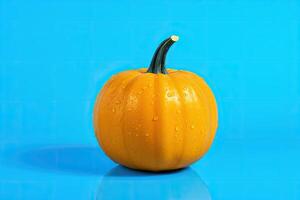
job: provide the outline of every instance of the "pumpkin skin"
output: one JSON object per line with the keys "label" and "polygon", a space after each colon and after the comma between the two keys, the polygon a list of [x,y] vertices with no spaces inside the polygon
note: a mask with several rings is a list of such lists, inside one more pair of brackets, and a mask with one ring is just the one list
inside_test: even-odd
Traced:
{"label": "pumpkin skin", "polygon": [[187,71],[166,69],[166,74],[162,73],[147,73],[147,69],[132,70],[125,71],[115,75],[106,83],[97,98],[94,109],[94,127],[97,139],[104,152],[114,161],[129,168],[152,171],[161,171],[178,169],[183,168],[198,160],[207,152],[213,141],[217,127],[217,106],[213,93],[204,80],[195,74]]}

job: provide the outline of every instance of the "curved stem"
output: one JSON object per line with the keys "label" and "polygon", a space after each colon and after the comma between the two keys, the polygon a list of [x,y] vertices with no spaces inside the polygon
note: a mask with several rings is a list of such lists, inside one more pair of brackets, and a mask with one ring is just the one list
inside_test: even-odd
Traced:
{"label": "curved stem", "polygon": [[147,73],[154,73],[156,74],[161,73],[166,74],[168,73],[165,67],[166,57],[167,53],[169,49],[175,42],[179,40],[179,37],[174,35],[172,35],[172,36],[163,41],[156,50],[153,57],[150,65],[147,71]]}

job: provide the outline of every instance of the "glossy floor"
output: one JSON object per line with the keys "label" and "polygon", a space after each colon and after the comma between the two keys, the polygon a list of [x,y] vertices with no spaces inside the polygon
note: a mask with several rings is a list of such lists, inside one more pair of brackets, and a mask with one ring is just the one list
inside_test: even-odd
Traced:
{"label": "glossy floor", "polygon": [[98,147],[74,145],[34,145],[10,144],[2,146],[0,194],[1,199],[204,199],[288,199],[295,200],[300,198],[300,177],[298,156],[300,149],[300,142],[271,141],[251,142],[230,141],[228,142],[216,143],[207,156],[189,168],[168,173],[154,174],[130,170],[112,163],[108,158],[104,156]]}

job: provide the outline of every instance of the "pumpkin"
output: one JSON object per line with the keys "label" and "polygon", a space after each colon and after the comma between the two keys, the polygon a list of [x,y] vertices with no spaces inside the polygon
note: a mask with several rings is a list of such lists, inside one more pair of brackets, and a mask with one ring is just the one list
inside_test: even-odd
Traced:
{"label": "pumpkin", "polygon": [[213,141],[217,127],[217,107],[214,95],[209,87],[203,79],[194,73],[180,70],[166,69],[165,64],[167,53],[172,44],[179,40],[178,36],[171,36],[162,42],[157,49],[153,57],[150,65],[148,69],[141,68],[141,69],[125,71],[113,76],[104,86],[96,100],[93,117],[95,133],[99,143],[106,154],[114,161],[129,168],[152,171],[161,171],[178,169],[183,168],[198,160],[207,152]]}

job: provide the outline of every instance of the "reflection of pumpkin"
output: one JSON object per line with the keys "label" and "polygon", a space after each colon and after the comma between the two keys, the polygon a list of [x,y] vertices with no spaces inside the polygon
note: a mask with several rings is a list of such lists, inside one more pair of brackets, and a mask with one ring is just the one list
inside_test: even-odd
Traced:
{"label": "reflection of pumpkin", "polygon": [[96,194],[96,200],[117,199],[137,199],[142,200],[147,199],[151,200],[162,199],[183,199],[190,200],[211,200],[211,196],[208,189],[205,184],[201,179],[197,172],[190,168],[174,173],[167,173],[157,174],[145,173],[137,171],[134,171],[118,166],[114,168],[103,177]]}
{"label": "reflection of pumpkin", "polygon": [[206,153],[212,143],[217,127],[217,106],[212,92],[203,79],[193,73],[185,71],[166,69],[165,64],[166,53],[171,45],[178,40],[178,36],[172,36],[162,42],[155,53],[150,66],[148,70],[144,69],[125,71],[114,76],[106,83],[97,99],[94,111],[94,124],[96,135],[100,145],[108,156],[115,161],[130,168],[155,171],[168,170],[182,168],[196,161]]}

